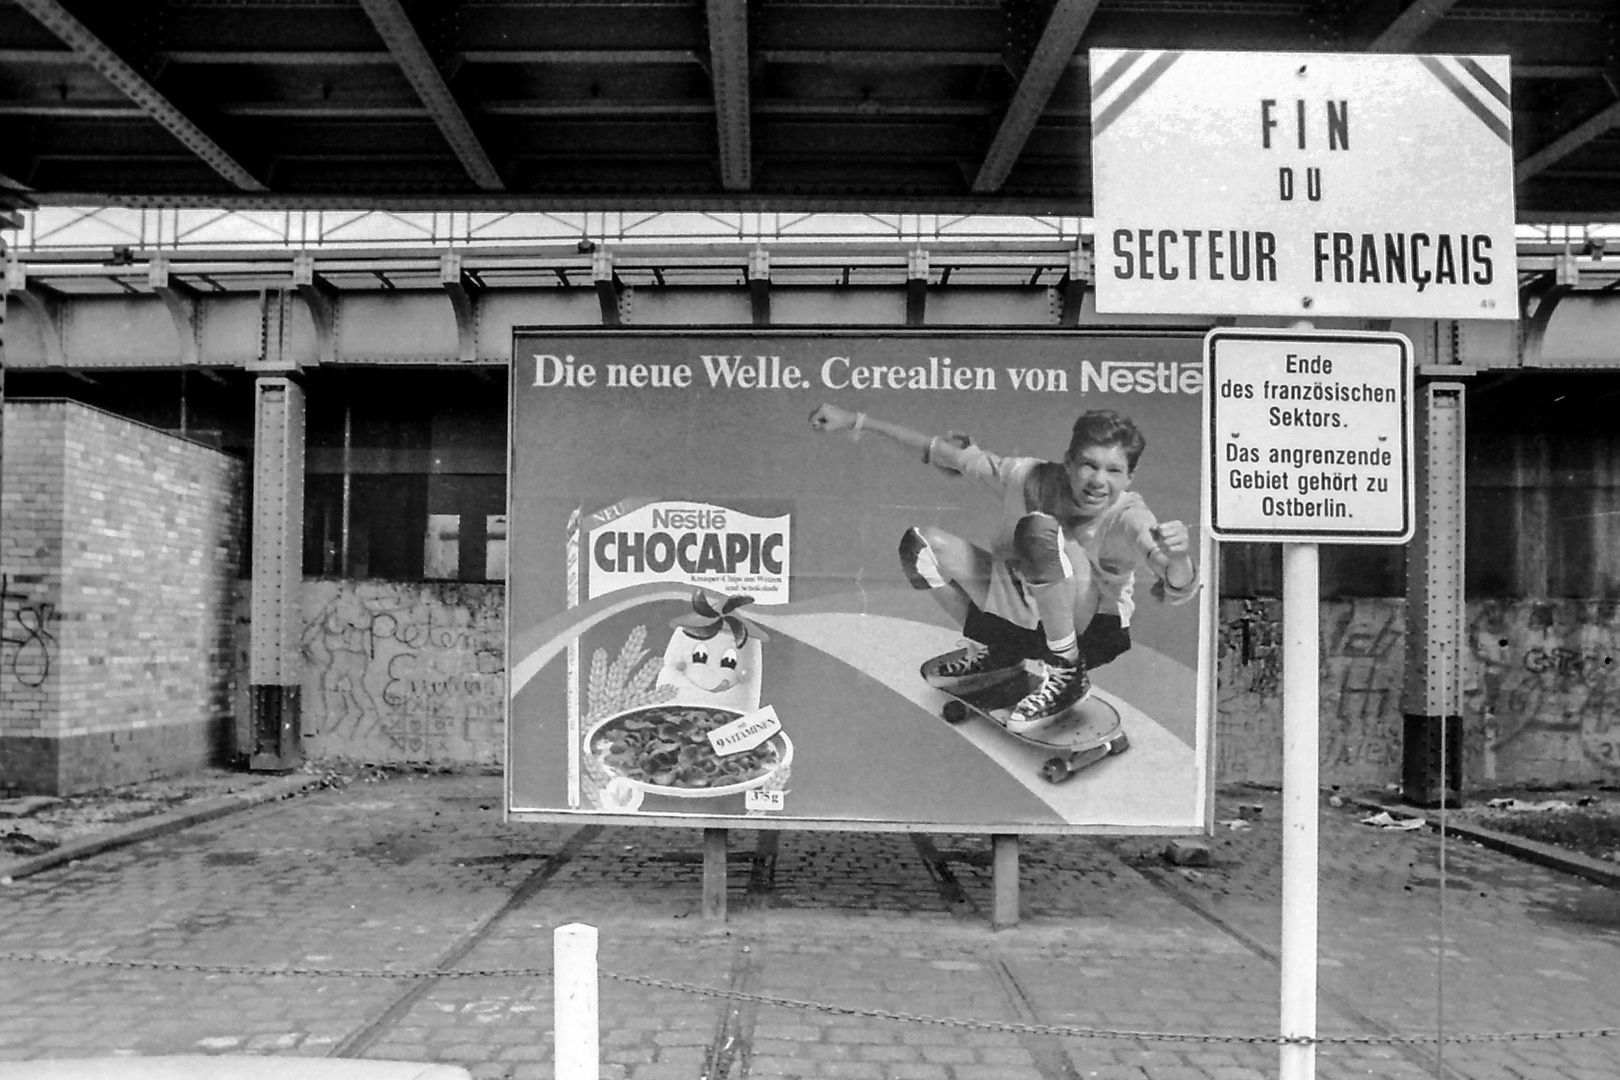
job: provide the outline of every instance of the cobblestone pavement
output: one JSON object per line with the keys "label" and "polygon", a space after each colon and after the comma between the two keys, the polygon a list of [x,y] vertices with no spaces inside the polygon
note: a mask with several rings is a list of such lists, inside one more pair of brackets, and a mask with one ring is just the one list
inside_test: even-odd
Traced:
{"label": "cobblestone pavement", "polygon": [[[1245,790],[1220,799],[1217,819],[1233,819],[1238,801],[1261,807],[1250,829],[1217,831],[1213,866],[1194,870],[1165,863],[1162,840],[1028,837],[1021,842],[1023,922],[1009,931],[988,928],[992,888],[987,837],[733,832],[728,921],[702,920],[700,832],[502,823],[499,777],[405,776],[264,805],[0,887],[0,951],[177,968],[0,962],[0,1058],[215,1052],[410,1059],[458,1062],[482,1079],[551,1077],[551,931],[574,920],[600,927],[603,1075],[631,1080],[724,1080],[775,1076],[889,1080],[1254,1080],[1277,1073],[1277,1019],[1281,809],[1277,795]],[[1620,1027],[1620,893],[1455,840],[1424,832],[1388,832],[1359,824],[1364,810],[1322,808],[1320,1034],[1356,1040],[1318,1046],[1317,1075],[1545,1080],[1620,1077],[1620,1036],[1456,1042],[1486,1033]],[[1039,1026],[1209,1036],[1196,1039],[1093,1037]],[[445,971],[437,978],[366,978],[353,971]],[[310,969],[287,974],[186,969],[184,965]],[[826,1004],[810,1010],[758,1000],[760,996]],[[700,995],[666,983],[690,983],[739,996]],[[1397,1033],[1430,1040],[1408,1045],[1386,1040]]]}

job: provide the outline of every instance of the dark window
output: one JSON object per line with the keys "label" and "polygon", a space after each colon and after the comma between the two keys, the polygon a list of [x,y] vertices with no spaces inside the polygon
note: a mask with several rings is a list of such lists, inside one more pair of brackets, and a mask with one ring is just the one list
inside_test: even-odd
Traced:
{"label": "dark window", "polygon": [[[1366,545],[1324,544],[1319,549],[1319,586],[1321,598],[1326,600],[1365,597],[1400,597],[1405,595],[1406,548],[1402,545]],[[1221,596],[1235,598],[1273,598],[1282,596],[1282,545],[1275,543],[1223,543],[1221,547]]]}
{"label": "dark window", "polygon": [[424,574],[426,578],[470,581],[505,580],[505,476],[435,474],[428,477],[426,538],[424,548]]}
{"label": "dark window", "polygon": [[503,580],[505,575],[505,478],[507,410],[504,373],[394,369],[312,372],[306,383],[306,480],[304,570],[309,575],[402,580]]}
{"label": "dark window", "polygon": [[1620,406],[1620,374],[1609,372],[1526,372],[1487,373],[1471,380],[1467,404],[1467,591],[1474,598],[1620,600],[1620,425],[1615,418]]}

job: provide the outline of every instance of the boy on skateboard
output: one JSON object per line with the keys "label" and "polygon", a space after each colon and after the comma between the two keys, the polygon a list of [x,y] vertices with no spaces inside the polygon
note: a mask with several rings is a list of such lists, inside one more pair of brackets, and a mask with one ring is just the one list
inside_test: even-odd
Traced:
{"label": "boy on skateboard", "polygon": [[1089,672],[1129,650],[1135,574],[1139,568],[1155,576],[1154,594],[1181,604],[1195,596],[1198,584],[1189,531],[1181,521],[1158,522],[1141,496],[1129,489],[1146,440],[1130,419],[1106,409],[1080,414],[1063,462],[992,454],[958,433],[935,437],[826,403],[809,417],[814,431],[849,431],[853,440],[869,429],[919,453],[926,464],[983,481],[1001,496],[1002,514],[988,550],[935,527],[910,527],[899,544],[902,566],[914,587],[927,591],[962,627],[967,646],[928,660],[922,668],[930,683],[957,696],[981,690],[1020,675],[1026,658],[1041,661],[1041,683],[1012,708],[1004,725],[1015,734],[1031,734],[1085,700],[1090,692]]}

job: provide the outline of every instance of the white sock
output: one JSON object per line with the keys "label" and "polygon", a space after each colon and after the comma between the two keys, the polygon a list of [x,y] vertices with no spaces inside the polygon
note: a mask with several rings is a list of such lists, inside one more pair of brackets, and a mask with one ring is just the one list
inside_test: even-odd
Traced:
{"label": "white sock", "polygon": [[1072,630],[1067,636],[1061,639],[1055,640],[1049,638],[1046,643],[1050,652],[1057,656],[1070,660],[1077,660],[1079,655],[1078,642],[1078,633]]}

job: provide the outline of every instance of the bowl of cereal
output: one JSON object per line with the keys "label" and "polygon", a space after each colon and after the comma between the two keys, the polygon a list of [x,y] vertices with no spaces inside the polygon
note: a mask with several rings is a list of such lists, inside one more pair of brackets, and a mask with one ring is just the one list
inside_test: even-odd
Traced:
{"label": "bowl of cereal", "polygon": [[745,714],[737,710],[707,705],[667,703],[641,706],[609,715],[587,728],[583,738],[584,756],[607,781],[605,787],[615,808],[632,809],[630,792],[686,798],[713,798],[745,792],[785,780],[794,749],[786,733],[779,730],[754,747],[723,755],[716,752],[709,735]]}

